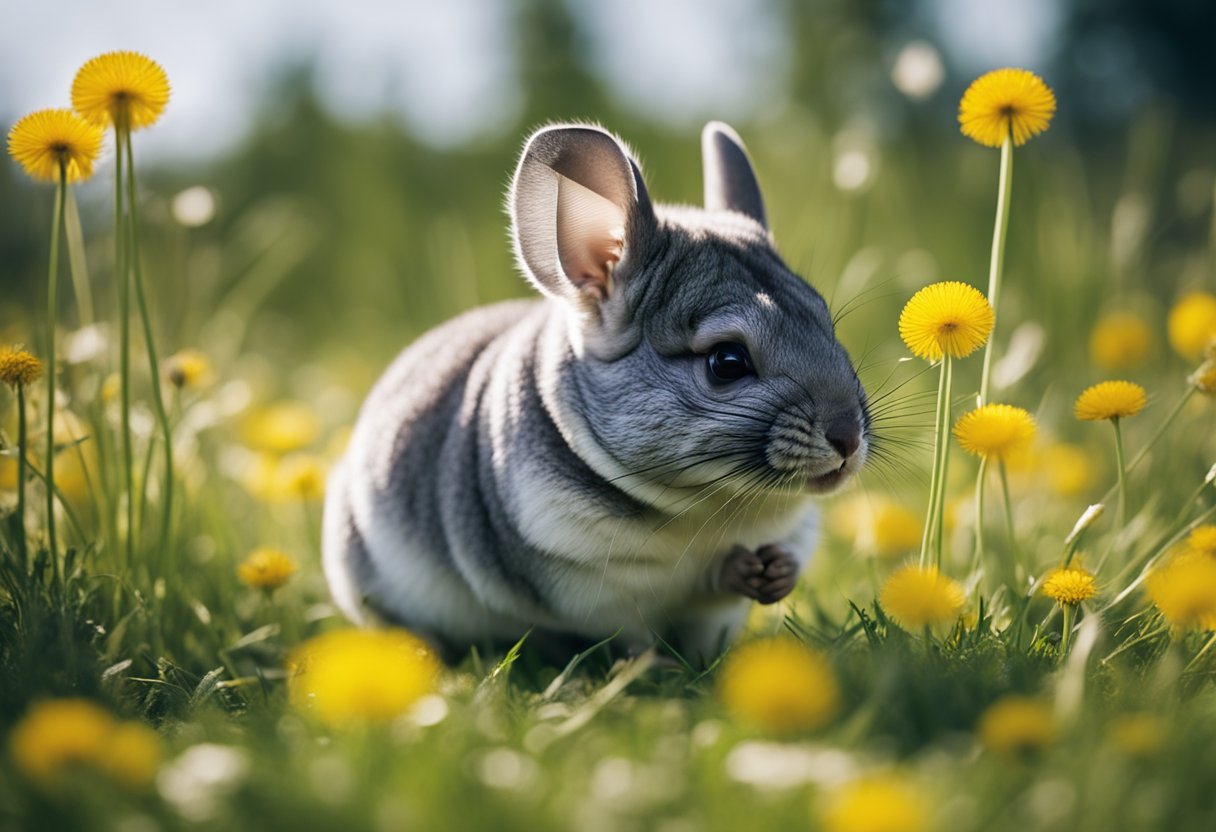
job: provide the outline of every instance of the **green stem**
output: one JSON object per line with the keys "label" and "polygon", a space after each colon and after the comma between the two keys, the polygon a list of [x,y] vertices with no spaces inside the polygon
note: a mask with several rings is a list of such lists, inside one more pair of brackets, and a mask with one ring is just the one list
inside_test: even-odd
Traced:
{"label": "green stem", "polygon": [[25,524],[26,513],[25,506],[25,481],[26,477],[25,464],[25,458],[27,450],[27,424],[25,408],[24,385],[19,383],[16,386],[16,392],[18,411],[18,461],[17,484],[17,544],[23,576],[28,568],[28,554]]}
{"label": "green stem", "polygon": [[1118,489],[1118,499],[1115,526],[1116,530],[1122,530],[1126,519],[1127,501],[1126,466],[1120,420],[1117,416],[1110,420],[1114,429],[1118,479],[1117,485]]}
{"label": "green stem", "polygon": [[147,498],[148,482],[151,476],[151,471],[157,443],[150,437],[145,450],[141,469],[142,473],[139,482],[139,498],[136,515],[138,526],[143,529],[147,512]]}
{"label": "green stem", "polygon": [[938,460],[941,450],[937,440],[940,425],[943,419],[942,411],[945,397],[946,365],[944,356],[940,366],[936,411],[936,419],[934,428],[935,436],[934,452],[930,488],[930,493],[923,533],[919,560],[919,564],[922,568],[926,565],[931,544],[933,540],[935,514],[937,502],[937,495],[941,484],[937,478]]}
{"label": "green stem", "polygon": [[135,533],[134,510],[135,506],[134,461],[130,420],[130,328],[129,314],[130,300],[130,277],[126,262],[127,235],[125,231],[124,212],[122,196],[124,148],[123,141],[125,130],[121,116],[115,123],[116,153],[115,223],[116,252],[115,257],[115,277],[118,287],[119,304],[121,425],[126,497],[126,524],[125,547],[126,564],[129,568],[134,562],[133,550]]}
{"label": "green stem", "polygon": [[944,372],[945,377],[942,418],[938,429],[937,444],[940,449],[939,469],[934,474],[939,483],[936,512],[937,522],[935,537],[935,566],[940,570],[942,564],[945,534],[944,529],[944,516],[948,466],[952,402],[951,393],[953,364],[950,356],[944,356],[945,367]]}
{"label": "green stem", "polygon": [[83,239],[83,231],[74,194],[69,188],[67,196],[65,229],[70,270],[77,307],[80,327],[90,326],[94,321],[93,299],[89,279]]}
{"label": "green stem", "polygon": [[1006,466],[1002,459],[998,466],[1002,492],[1007,536],[1012,550],[1016,553],[1018,549],[1016,537],[1011,499]]}
{"label": "green stem", "polygon": [[976,482],[975,511],[975,540],[976,550],[975,559],[977,568],[983,567],[985,558],[984,535],[984,497],[986,473],[988,461],[987,455],[981,457]]}
{"label": "green stem", "polygon": [[1060,650],[1060,655],[1061,659],[1067,657],[1071,638],[1073,611],[1072,605],[1066,604],[1061,605],[1063,618],[1062,625],[1062,636]]}
{"label": "green stem", "polygon": [[54,507],[54,422],[56,403],[56,354],[57,288],[59,264],[60,231],[64,224],[65,198],[67,187],[66,163],[61,161],[59,165],[59,175],[55,201],[55,214],[53,226],[48,277],[48,298],[47,415],[47,438],[46,480],[48,484],[46,492],[48,542],[54,582],[58,584],[58,561]]}
{"label": "green stem", "polygon": [[[1003,266],[1003,258],[1008,225],[1008,220],[1012,183],[1012,155],[1013,151],[1011,136],[1007,134],[1002,144],[997,206],[990,263],[988,294],[988,300],[995,314],[998,308]],[[988,400],[989,383],[995,343],[995,327],[989,336],[985,349],[978,405],[983,406]]]}
{"label": "green stem", "polygon": [[[1020,550],[1016,536],[1014,523],[1012,503],[1009,486],[1006,466],[1003,459],[998,462],[998,471],[1002,494],[1002,501],[1006,535],[1009,545],[1009,557],[1002,561],[1005,581],[1010,590],[1017,590],[1021,585],[1019,577],[1020,561]],[[1027,608],[1030,600],[1027,599]]]}
{"label": "green stem", "polygon": [[[1161,423],[1155,433],[1127,464],[1125,470],[1129,472],[1134,470],[1163,436],[1196,392],[1196,388],[1189,384],[1187,389],[1170,412]],[[1108,502],[1115,493],[1118,488],[1117,484],[1107,491],[1102,502]]]}
{"label": "green stem", "polygon": [[160,374],[151,321],[143,285],[139,240],[139,220],[131,134],[126,132],[126,146],[128,186],[128,206],[130,214],[131,259],[137,304],[141,319],[148,356],[154,406],[163,436],[164,454],[163,510],[159,550],[163,556],[168,552],[169,538],[172,518],[174,479],[175,479],[172,434],[161,388]]}

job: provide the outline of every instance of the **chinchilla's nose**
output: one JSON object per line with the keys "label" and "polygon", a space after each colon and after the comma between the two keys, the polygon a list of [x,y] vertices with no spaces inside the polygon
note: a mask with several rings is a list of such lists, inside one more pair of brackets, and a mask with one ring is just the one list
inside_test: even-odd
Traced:
{"label": "chinchilla's nose", "polygon": [[861,440],[861,429],[858,417],[852,413],[835,415],[824,428],[824,437],[838,453],[845,459],[851,457],[859,448]]}

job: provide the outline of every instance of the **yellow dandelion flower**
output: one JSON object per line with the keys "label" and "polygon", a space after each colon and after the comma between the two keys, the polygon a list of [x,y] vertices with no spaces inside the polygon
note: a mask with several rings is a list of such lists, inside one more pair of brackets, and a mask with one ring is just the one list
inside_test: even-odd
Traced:
{"label": "yellow dandelion flower", "polygon": [[736,648],[726,657],[717,682],[717,693],[727,709],[742,720],[772,734],[790,734],[814,730],[826,724],[836,712],[839,700],[839,690],[835,676],[825,656],[789,637],[776,637],[747,643]]}
{"label": "yellow dandelion flower", "polygon": [[[99,461],[95,443],[88,442],[78,445],[74,443],[64,445],[62,450],[56,453],[54,467],[56,487],[66,498],[76,506],[83,507],[91,505],[90,479],[94,485],[99,481]],[[56,435],[60,434],[57,426]]]}
{"label": "yellow dandelion flower", "polygon": [[258,449],[283,454],[302,449],[315,441],[320,434],[320,423],[314,410],[305,403],[296,401],[282,401],[269,406],[253,414],[244,425],[244,437],[247,443]]}
{"label": "yellow dandelion flower", "polygon": [[1041,462],[1048,486],[1057,494],[1063,496],[1075,496],[1086,491],[1094,481],[1095,475],[1089,455],[1079,446],[1067,443],[1054,443],[1045,448],[1041,455]]}
{"label": "yellow dandelion flower", "polygon": [[99,391],[99,395],[103,403],[108,405],[116,402],[121,392],[121,379],[118,373],[110,373],[104,380]]}
{"label": "yellow dandelion flower", "polygon": [[917,548],[921,542],[923,527],[922,518],[906,508],[893,502],[885,501],[873,512],[872,531],[875,551],[882,556],[889,557],[902,555]]}
{"label": "yellow dandelion flower", "polygon": [[6,346],[0,348],[0,382],[8,385],[13,388],[19,387],[29,387],[41,377],[43,372],[43,364],[29,352],[21,349]]}
{"label": "yellow dandelion flower", "polygon": [[130,791],[139,791],[147,788],[153,781],[161,760],[161,743],[156,732],[143,724],[135,722],[124,722],[116,726],[109,736],[100,761],[101,768],[109,778]]}
{"label": "yellow dandelion flower", "polygon": [[328,633],[305,642],[289,658],[288,667],[291,674],[289,687],[292,699],[298,707],[309,710],[322,720],[333,725],[388,720],[401,714],[418,699],[434,690],[441,670],[439,662],[424,642],[409,632],[400,629],[372,630],[347,629]]}
{"label": "yellow dandelion flower", "polygon": [[1165,727],[1161,719],[1151,714],[1140,712],[1119,715],[1109,725],[1109,737],[1112,744],[1129,756],[1145,758],[1154,756],[1163,747],[1165,739]]}
{"label": "yellow dandelion flower", "polygon": [[1085,570],[1075,567],[1068,567],[1055,569],[1044,581],[1041,586],[1041,593],[1063,605],[1075,606],[1094,596],[1096,592],[1096,582],[1094,576]]}
{"label": "yellow dandelion flower", "polygon": [[1188,378],[1188,382],[1200,392],[1209,396],[1216,396],[1216,356],[1205,360]]}
{"label": "yellow dandelion flower", "polygon": [[15,491],[19,477],[19,467],[16,455],[12,456],[0,456],[0,493]]}
{"label": "yellow dandelion flower", "polygon": [[256,499],[266,501],[278,499],[279,495],[278,468],[279,458],[272,454],[263,452],[252,455],[242,469],[239,476],[242,485]]}
{"label": "yellow dandelion flower", "polygon": [[958,117],[962,133],[982,145],[999,149],[1007,137],[1011,137],[1014,145],[1020,146],[1047,129],[1056,109],[1056,101],[1053,92],[1036,74],[1023,69],[1005,68],[988,72],[972,82],[961,99]]}
{"label": "yellow dandelion flower", "polygon": [[283,586],[297,570],[296,564],[290,556],[279,550],[268,547],[258,547],[237,568],[238,577],[244,583],[257,589],[272,590]]}
{"label": "yellow dandelion flower", "polygon": [[1216,559],[1216,525],[1201,525],[1192,530],[1186,539],[1185,545],[1190,551]]}
{"label": "yellow dandelion flower", "polygon": [[105,746],[115,727],[115,721],[108,712],[91,701],[83,699],[59,699],[44,701],[34,705],[12,731],[9,738],[10,753],[17,768],[28,778],[45,786],[52,786],[74,767],[95,766],[103,757]]}
{"label": "yellow dandelion flower", "polygon": [[136,130],[149,126],[157,121],[168,103],[170,92],[168,77],[160,65],[143,54],[129,51],[114,51],[90,59],[78,71],[72,84],[71,95],[73,107],[84,119],[100,127],[116,124],[125,129]]}
{"label": "yellow dandelion flower", "polygon": [[1189,361],[1198,361],[1207,347],[1216,341],[1216,297],[1206,292],[1196,291],[1186,295],[1170,311],[1167,322],[1167,331],[1170,344],[1178,354]]}
{"label": "yellow dandelion flower", "polygon": [[1003,459],[1012,453],[1028,448],[1034,437],[1036,428],[1035,421],[1029,412],[1021,408],[1003,404],[987,404],[966,414],[958,420],[953,431],[961,446],[968,452],[979,456]]}
{"label": "yellow dandelion flower", "polygon": [[1074,412],[1077,419],[1085,421],[1093,421],[1124,418],[1137,415],[1146,406],[1146,392],[1140,385],[1127,381],[1118,380],[1101,382],[1088,388],[1079,395],[1074,406]]}
{"label": "yellow dandelion flower", "polygon": [[68,182],[84,181],[92,175],[94,163],[100,153],[103,135],[101,130],[66,109],[46,109],[29,114],[17,122],[8,133],[8,153],[25,171],[30,177],[38,181],[55,182],[59,180],[61,165],[65,171]]}
{"label": "yellow dandelion flower", "polygon": [[931,827],[931,805],[921,790],[903,778],[891,773],[869,777],[846,784],[829,798],[822,812],[823,828],[828,832],[928,832]]}
{"label": "yellow dandelion flower", "polygon": [[200,389],[208,386],[214,381],[214,375],[211,363],[205,354],[197,350],[187,349],[174,354],[166,360],[165,374],[170,383],[179,388]]}
{"label": "yellow dandelion flower", "polygon": [[119,722],[107,711],[90,700],[71,698],[43,701],[33,706],[8,737],[10,752],[17,767],[27,777],[45,787],[53,787],[74,770],[84,768],[101,772],[117,784],[132,791],[144,789],[151,783],[161,758],[159,738],[153,730],[138,722]]}
{"label": "yellow dandelion flower", "polygon": [[897,624],[907,630],[916,631],[929,626],[954,623],[960,615],[965,599],[962,587],[955,581],[939,573],[937,569],[909,564],[899,569],[888,578],[880,593],[880,602],[883,609]]}
{"label": "yellow dandelion flower", "polygon": [[319,456],[312,454],[296,453],[283,458],[276,469],[274,496],[280,499],[313,501],[322,499],[325,493],[326,467],[324,460]]}
{"label": "yellow dandelion flower", "polygon": [[932,284],[921,289],[910,299],[901,312],[898,325],[901,337],[914,355],[929,361],[940,360],[945,354],[957,359],[968,355],[985,344],[996,320],[992,308],[982,293],[967,284],[952,281]]}
{"label": "yellow dandelion flower", "polygon": [[1101,369],[1108,371],[1121,371],[1141,366],[1152,351],[1152,332],[1144,320],[1136,314],[1125,312],[1115,312],[1102,317],[1096,324],[1090,335],[1089,344],[1090,360]]}
{"label": "yellow dandelion flower", "polygon": [[1049,704],[1040,700],[1022,696],[1010,695],[999,700],[983,712],[977,726],[977,733],[982,744],[991,751],[1005,755],[1015,755],[1040,749],[1052,744],[1058,733],[1058,726]]}
{"label": "yellow dandelion flower", "polygon": [[1200,553],[1186,551],[1151,572],[1146,581],[1147,594],[1168,622],[1177,628],[1207,630],[1216,629],[1216,560]]}

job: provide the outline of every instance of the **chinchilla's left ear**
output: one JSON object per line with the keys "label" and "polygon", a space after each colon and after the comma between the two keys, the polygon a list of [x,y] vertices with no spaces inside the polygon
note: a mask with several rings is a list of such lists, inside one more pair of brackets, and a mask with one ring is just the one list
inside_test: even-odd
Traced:
{"label": "chinchilla's left ear", "polygon": [[653,210],[638,167],[621,143],[607,131],[591,126],[559,125],[542,128],[528,140],[515,175],[509,199],[517,258],[531,280],[543,293],[567,301],[582,312],[597,314],[598,305],[613,294],[617,267],[656,225]]}
{"label": "chinchilla's left ear", "polygon": [[727,124],[715,121],[705,125],[702,134],[703,175],[704,183],[704,201],[706,210],[728,210],[742,214],[754,220],[767,230],[765,210],[759,186],[743,143],[735,131]]}

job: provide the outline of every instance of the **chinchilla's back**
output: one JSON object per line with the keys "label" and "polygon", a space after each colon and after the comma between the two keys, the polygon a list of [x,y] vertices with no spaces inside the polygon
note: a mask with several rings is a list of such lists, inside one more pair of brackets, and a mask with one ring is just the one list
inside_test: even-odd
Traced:
{"label": "chinchilla's back", "polygon": [[[464,499],[480,485],[475,458],[473,469],[457,467],[471,456],[471,433],[485,416],[485,397],[494,362],[517,333],[533,334],[543,325],[548,309],[540,301],[510,301],[470,311],[428,332],[399,354],[376,384],[364,404],[347,452],[330,478],[325,514],[325,568],[336,602],[355,621],[383,618],[434,634],[450,633],[457,641],[463,625],[484,625],[474,613],[480,603],[471,597],[458,563],[449,556],[449,535],[467,534],[492,511],[487,508],[464,518],[450,503]],[[439,614],[412,621],[397,597],[403,585],[408,596],[444,597],[446,604],[435,605]],[[404,557],[373,560],[372,551],[401,552]]]}

